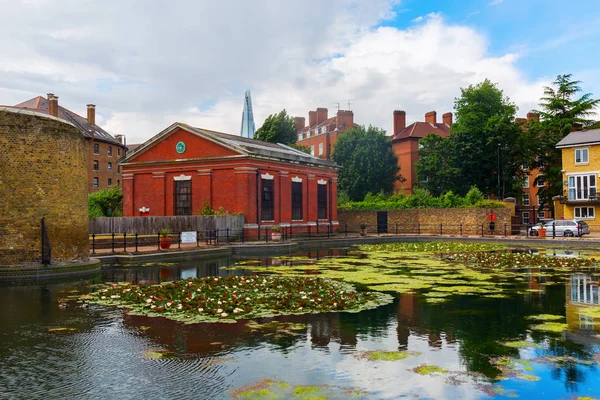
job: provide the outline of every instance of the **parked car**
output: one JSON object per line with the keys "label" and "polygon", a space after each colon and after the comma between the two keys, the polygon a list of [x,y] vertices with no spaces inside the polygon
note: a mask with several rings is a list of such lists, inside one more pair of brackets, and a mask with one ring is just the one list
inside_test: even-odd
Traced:
{"label": "parked car", "polygon": [[[552,220],[546,222],[544,226],[546,230],[546,236],[552,236],[553,229],[556,236],[566,236],[564,237],[582,236],[590,233],[589,225],[585,221],[573,220]],[[535,226],[530,229],[529,234],[532,236],[537,236],[539,235],[538,231],[541,226]]]}

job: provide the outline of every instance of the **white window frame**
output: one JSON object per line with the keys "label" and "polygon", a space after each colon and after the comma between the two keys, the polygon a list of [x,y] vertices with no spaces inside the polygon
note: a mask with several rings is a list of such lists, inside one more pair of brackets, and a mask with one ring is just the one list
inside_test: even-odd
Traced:
{"label": "white window frame", "polygon": [[[579,174],[575,175],[568,175],[568,200],[588,200],[592,197],[597,197],[597,178],[596,174]],[[590,182],[592,181],[592,176],[594,183],[593,186]]]}
{"label": "white window frame", "polygon": [[522,206],[530,206],[530,194],[528,193],[523,193],[522,198]]}
{"label": "white window frame", "polygon": [[[545,185],[545,183],[544,174],[539,174],[536,176],[535,183],[536,187],[544,187]],[[540,178],[541,177],[543,184],[541,185],[539,184]]]}
{"label": "white window frame", "polygon": [[586,206],[584,207],[574,207],[574,218],[577,219],[586,219],[591,220],[595,219],[595,207],[590,207]]}
{"label": "white window frame", "polygon": [[324,145],[323,143],[319,143],[319,155],[323,155],[324,153]]}
{"label": "white window frame", "polygon": [[108,170],[111,170],[112,172],[112,162],[108,162],[107,165]]}
{"label": "white window frame", "polygon": [[530,213],[527,211],[523,212],[522,213],[522,224],[526,225],[527,224],[529,223],[530,217]]}
{"label": "white window frame", "polygon": [[327,126],[323,126],[322,129],[322,133],[327,133]]}
{"label": "white window frame", "polygon": [[537,205],[540,206],[541,204],[541,200],[539,195],[535,196],[537,197]]}
{"label": "white window frame", "polygon": [[[585,165],[589,164],[589,149],[587,148],[578,148],[574,149],[574,155],[575,165]],[[581,161],[577,161],[578,159],[578,153],[580,153],[579,159],[580,157]],[[583,156],[585,154],[585,161]]]}
{"label": "white window frame", "polygon": [[538,211],[538,220],[541,219],[545,219],[546,215],[545,217],[545,211]]}
{"label": "white window frame", "polygon": [[310,153],[313,157],[315,154],[315,150],[314,145],[311,145],[310,148]]}
{"label": "white window frame", "polygon": [[527,175],[523,183],[522,187],[525,188],[529,188],[530,182],[529,175]]}
{"label": "white window frame", "polygon": [[99,178],[97,177],[93,177],[93,187],[95,188],[99,188]]}

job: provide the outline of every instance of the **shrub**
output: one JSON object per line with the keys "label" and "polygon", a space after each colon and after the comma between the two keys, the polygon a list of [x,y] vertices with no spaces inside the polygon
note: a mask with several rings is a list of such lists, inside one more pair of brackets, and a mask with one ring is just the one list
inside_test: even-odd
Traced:
{"label": "shrub", "polygon": [[97,191],[88,195],[88,215],[91,217],[119,217],[123,216],[123,204],[122,206],[123,194],[121,188],[118,187]]}

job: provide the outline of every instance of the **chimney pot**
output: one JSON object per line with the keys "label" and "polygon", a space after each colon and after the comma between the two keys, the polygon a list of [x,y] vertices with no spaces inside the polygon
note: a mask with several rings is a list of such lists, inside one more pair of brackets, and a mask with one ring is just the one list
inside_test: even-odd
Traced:
{"label": "chimney pot", "polygon": [[442,115],[443,121],[443,123],[449,127],[452,125],[453,119],[453,115],[451,112],[447,112]]}
{"label": "chimney pot", "polygon": [[87,120],[89,124],[94,125],[95,125],[95,107],[97,107],[93,104],[87,104]]}
{"label": "chimney pot", "polygon": [[425,122],[427,122],[435,126],[437,123],[437,115],[436,111],[430,111],[425,114]]}
{"label": "chimney pot", "polygon": [[118,142],[119,140],[119,143],[123,144],[123,135],[117,134],[118,135],[114,135],[114,137]]}
{"label": "chimney pot", "polygon": [[318,125],[324,122],[328,119],[328,109],[326,108],[317,108],[316,112],[317,114],[317,125]]}
{"label": "chimney pot", "polygon": [[309,111],[309,126],[310,128],[314,127],[317,123],[317,112],[315,111]]}
{"label": "chimney pot", "polygon": [[539,122],[540,118],[540,115],[536,113],[530,112],[528,113],[527,114],[527,120],[534,120],[535,122]]}
{"label": "chimney pot", "polygon": [[395,110],[393,113],[393,134],[396,135],[406,128],[406,112],[402,110]]}
{"label": "chimney pot", "polygon": [[305,118],[303,117],[295,117],[296,129],[298,131],[299,131],[305,127]]}

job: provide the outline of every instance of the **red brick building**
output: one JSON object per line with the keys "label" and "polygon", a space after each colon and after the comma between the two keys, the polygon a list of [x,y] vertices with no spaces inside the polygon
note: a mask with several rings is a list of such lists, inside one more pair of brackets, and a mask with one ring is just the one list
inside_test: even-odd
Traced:
{"label": "red brick building", "polygon": [[121,185],[121,176],[118,166],[118,160],[125,155],[125,146],[122,135],[115,135],[114,137],[95,124],[95,105],[87,104],[87,117],[83,117],[63,107],[58,105],[58,97],[50,92],[47,98],[39,96],[18,104],[12,107],[26,109],[51,115],[71,123],[81,132],[85,140],[86,157],[87,159],[88,193]]}
{"label": "red brick building", "polygon": [[353,112],[348,110],[338,110],[336,116],[329,118],[327,108],[317,108],[317,111],[309,111],[309,122],[307,126],[304,117],[295,117],[298,134],[298,139],[297,144],[311,148],[311,154],[322,159],[329,160],[334,149],[335,143],[339,137],[344,131],[359,126],[353,122]]}
{"label": "red brick building", "polygon": [[397,110],[393,114],[393,134],[391,138],[393,151],[398,158],[398,164],[400,168],[400,173],[405,180],[404,182],[397,181],[395,187],[396,191],[402,190],[403,194],[412,194],[413,188],[417,181],[415,165],[419,159],[419,140],[425,136],[432,133],[446,138],[449,134],[449,129],[452,123],[452,112],[445,113],[442,117],[442,123],[437,123],[437,113],[432,111],[425,114],[425,122],[415,122],[410,125],[406,126],[406,112]]}
{"label": "red brick building", "polygon": [[332,223],[337,229],[337,167],[334,163],[317,158],[289,147],[189,126],[182,123],[175,123],[129,153],[121,163],[124,195],[123,204],[125,216],[139,216],[142,209],[152,216],[196,215],[206,202],[214,209],[222,207],[231,213],[242,213],[245,217],[245,228],[252,229],[258,226],[271,225],[291,226],[303,229],[310,225],[328,225]]}

